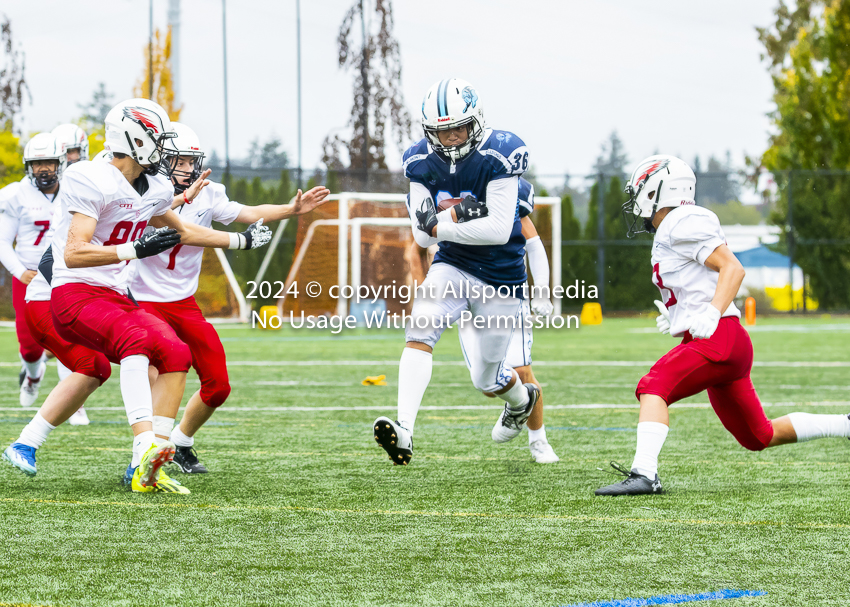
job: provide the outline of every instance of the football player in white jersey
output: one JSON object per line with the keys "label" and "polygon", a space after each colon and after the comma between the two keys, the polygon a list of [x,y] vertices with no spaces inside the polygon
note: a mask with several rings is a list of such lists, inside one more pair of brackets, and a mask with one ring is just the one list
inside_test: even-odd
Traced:
{"label": "football player in white jersey", "polygon": [[68,123],[55,127],[51,132],[65,151],[67,166],[80,161],[89,160],[89,147],[87,135],[83,129],[76,125]]}
{"label": "football player in white jersey", "polygon": [[628,495],[661,493],[662,486],[657,473],[658,457],[669,430],[668,406],[682,399],[707,390],[711,405],[725,427],[744,448],[756,451],[775,446],[827,437],[850,437],[850,416],[792,413],[773,420],[767,418],[750,378],[754,349],[747,332],[740,323],[740,313],[733,301],[743,281],[745,270],[729,248],[717,217],[713,212],[695,205],[696,178],[688,164],[673,156],[655,155],[639,163],[626,187],[629,199],[623,206],[625,216],[632,219],[628,235],[644,232],[655,234],[652,249],[652,279],[661,292],[663,302],[655,302],[661,313],[657,320],[659,331],[683,338],[681,343],[659,360],[639,382],[635,393],[640,403],[636,454],[630,471],[613,463],[613,467],[626,478],[620,482],[598,489],[596,495]]}
{"label": "football player in white jersey", "polygon": [[[65,340],[104,354],[110,361],[121,364],[121,388],[128,419],[134,434],[131,489],[140,492],[155,492],[161,466],[171,460],[176,449],[170,441],[157,441],[152,429],[153,415],[148,369],[152,365],[159,374],[157,381],[166,386],[165,397],[180,404],[191,359],[189,350],[164,321],[144,311],[129,299],[127,289],[133,273],[128,261],[157,254],[179,244],[240,249],[256,248],[270,241],[270,231],[258,222],[242,233],[224,233],[181,222],[178,215],[170,210],[174,195],[172,183],[162,175],[171,172],[166,143],[173,134],[167,112],[156,103],[142,99],[132,99],[116,105],[106,117],[106,143],[114,158],[108,163],[79,162],[67,171],[62,192],[62,213],[55,217],[56,231],[51,245],[52,267],[43,261],[39,269],[53,282],[50,308],[56,333]],[[28,454],[13,449],[15,455],[25,458]],[[145,231],[149,222],[156,230]]]}
{"label": "football player in white jersey", "polygon": [[[44,444],[52,430],[66,421],[73,426],[75,418],[79,419],[81,411],[85,417],[83,404],[90,395],[111,376],[111,363],[104,354],[62,338],[55,329],[50,308],[51,286],[41,270],[27,286],[25,315],[31,334],[38,344],[55,355],[60,368],[65,370],[60,376],[60,382],[50,393],[31,422],[24,427],[17,440],[4,451],[3,458],[29,476],[36,475],[36,452]],[[160,471],[157,480],[157,492],[186,493],[186,488]],[[204,186],[204,175],[182,194],[181,198],[191,201]],[[51,243],[55,227],[51,227],[45,238]],[[60,196],[55,204],[64,207],[65,199]],[[109,162],[110,156],[99,158],[96,162]],[[61,214],[67,212],[65,208],[58,208],[54,214]],[[49,270],[49,260],[42,267]]]}
{"label": "football player in white jersey", "polygon": [[43,357],[45,351],[32,337],[25,320],[24,305],[26,287],[36,274],[39,262],[48,245],[45,236],[50,227],[54,208],[54,201],[60,186],[60,180],[66,165],[63,148],[51,133],[40,133],[32,138],[25,147],[24,160],[26,175],[21,181],[4,188],[0,194],[1,213],[0,218],[0,261],[13,277],[13,302],[16,314],[16,330],[25,372],[20,388],[20,405],[30,407],[37,399],[40,385],[45,369]]}
{"label": "football player in white jersey", "polygon": [[431,377],[433,349],[448,324],[455,324],[466,314],[489,327],[475,331],[479,356],[470,361],[472,383],[478,391],[497,393],[507,403],[506,410],[519,428],[525,423],[539,397],[539,389],[532,383],[523,384],[516,372],[505,363],[505,355],[521,309],[522,285],[527,281],[523,252],[525,242],[517,213],[518,179],[528,168],[528,150],[523,141],[513,133],[487,128],[479,95],[469,83],[454,77],[435,83],[423,97],[422,122],[425,137],[407,150],[403,158],[404,175],[411,180],[408,207],[414,239],[423,248],[440,244],[422,289],[415,296],[410,320],[405,327],[406,344],[399,365],[398,414],[396,421],[381,415],[373,425],[374,438],[395,465],[407,465],[412,457],[412,437],[417,414]]}
{"label": "football player in white jersey", "polygon": [[[170,408],[164,405],[158,382],[154,387],[154,431],[159,439],[171,439],[176,445],[174,461],[184,473],[204,473],[208,470],[198,459],[194,446],[194,435],[200,428],[225,401],[231,390],[228,377],[224,347],[214,327],[206,321],[194,298],[201,271],[203,248],[179,244],[168,251],[135,262],[137,270],[130,290],[143,309],[167,322],[191,351],[193,365],[199,376],[201,387],[188,401],[183,417],[177,428],[173,428],[179,405]],[[195,200],[183,199],[184,191],[202,175],[204,152],[197,134],[185,125],[173,121],[172,128],[177,135],[168,142],[175,159],[172,179],[180,206],[176,211],[184,223],[210,227],[213,221],[225,224],[275,221],[309,212],[324,203],[329,190],[319,185],[303,194],[299,189],[293,204],[248,206],[229,200],[223,184],[210,181]]]}

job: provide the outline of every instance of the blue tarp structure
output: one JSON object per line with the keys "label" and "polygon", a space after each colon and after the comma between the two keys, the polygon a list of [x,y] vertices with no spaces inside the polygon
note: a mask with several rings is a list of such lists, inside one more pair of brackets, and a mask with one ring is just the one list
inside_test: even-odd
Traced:
{"label": "blue tarp structure", "polygon": [[761,246],[736,253],[736,256],[743,266],[752,268],[757,267],[788,268],[789,260],[787,256],[769,249],[762,244]]}

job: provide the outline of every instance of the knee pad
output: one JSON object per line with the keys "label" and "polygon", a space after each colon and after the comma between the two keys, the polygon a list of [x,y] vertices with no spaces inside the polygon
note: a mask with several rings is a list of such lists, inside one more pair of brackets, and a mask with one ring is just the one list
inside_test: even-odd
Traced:
{"label": "knee pad", "polygon": [[187,345],[175,337],[167,343],[155,344],[155,354],[152,361],[160,374],[174,372],[187,372],[192,363],[191,351]]}
{"label": "knee pad", "polygon": [[489,364],[484,364],[478,365],[473,363],[470,373],[473,386],[478,390],[482,392],[496,392],[504,389],[511,380],[513,376],[513,369],[501,363],[497,365]]}
{"label": "knee pad", "polygon": [[231,392],[231,387],[228,381],[221,382],[216,380],[206,385],[202,384],[201,391],[201,398],[204,404],[212,408],[220,407],[226,400]]}

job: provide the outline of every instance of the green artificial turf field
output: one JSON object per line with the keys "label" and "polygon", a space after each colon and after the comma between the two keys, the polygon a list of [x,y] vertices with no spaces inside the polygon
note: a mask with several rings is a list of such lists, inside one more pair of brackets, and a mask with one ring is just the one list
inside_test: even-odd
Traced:
{"label": "green artificial turf field", "polygon": [[[393,467],[371,436],[371,423],[380,413],[395,416],[398,365],[403,339],[400,331],[349,332],[335,338],[324,332],[220,328],[231,363],[232,397],[197,437],[196,446],[212,473],[197,477],[178,476],[193,492],[190,496],[130,494],[118,484],[130,456],[130,434],[120,397],[118,373],[89,400],[90,427],[59,427],[38,454],[39,475],[31,479],[0,461],[0,605],[73,605],[504,606],[554,607],[596,601],[737,589],[768,592],[761,596],[700,604],[756,607],[847,605],[850,600],[850,442],[833,439],[754,453],[743,450],[723,429],[702,394],[671,410],[671,431],[659,464],[666,495],[631,498],[595,498],[593,490],[616,479],[597,470],[612,460],[632,463],[637,415],[634,386],[650,364],[677,342],[654,332],[654,318],[605,320],[602,326],[536,333],[535,372],[543,384],[548,438],[562,461],[551,466],[532,463],[525,434],[505,446],[492,443],[489,433],[502,405],[478,394],[470,385],[454,330],[437,346],[433,379],[417,421],[413,461],[407,468]],[[752,377],[771,418],[793,411],[844,413],[850,411],[850,319],[783,318],[761,320],[752,335],[757,359]],[[12,329],[0,329],[0,441],[5,449],[35,412],[18,407],[16,345]],[[388,387],[361,387],[364,376],[386,373]],[[39,403],[57,380],[51,366]],[[187,393],[198,388],[196,376],[191,371]]]}

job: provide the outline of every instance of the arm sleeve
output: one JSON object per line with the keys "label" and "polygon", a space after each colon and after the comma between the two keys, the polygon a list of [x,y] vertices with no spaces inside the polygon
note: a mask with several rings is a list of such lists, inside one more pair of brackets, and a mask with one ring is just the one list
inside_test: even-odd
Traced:
{"label": "arm sleeve", "polygon": [[10,214],[9,212],[0,213],[0,263],[16,278],[20,279],[27,268],[20,261],[12,246],[17,234],[19,223],[18,217]]}
{"label": "arm sleeve", "polygon": [[416,242],[419,246],[426,249],[430,246],[438,242],[437,238],[432,237],[423,231],[419,229],[415,211],[424,199],[431,197],[431,195],[427,188],[423,185],[414,181],[410,181],[410,193],[407,204],[413,235]]}
{"label": "arm sleeve", "polygon": [[532,277],[536,287],[548,287],[550,283],[550,268],[545,248],[540,237],[536,236],[528,240],[526,244],[526,249]]}
{"label": "arm sleeve", "polygon": [[510,176],[490,181],[487,186],[487,196],[486,201],[488,209],[487,217],[459,224],[446,222],[440,222],[438,229],[438,241],[449,241],[461,244],[476,245],[503,245],[509,240],[513,227],[516,215],[518,192],[518,177]]}
{"label": "arm sleeve", "polygon": [[726,239],[716,215],[691,215],[681,220],[672,230],[670,236],[672,245],[675,251],[704,265],[707,258],[720,246],[726,243]]}

